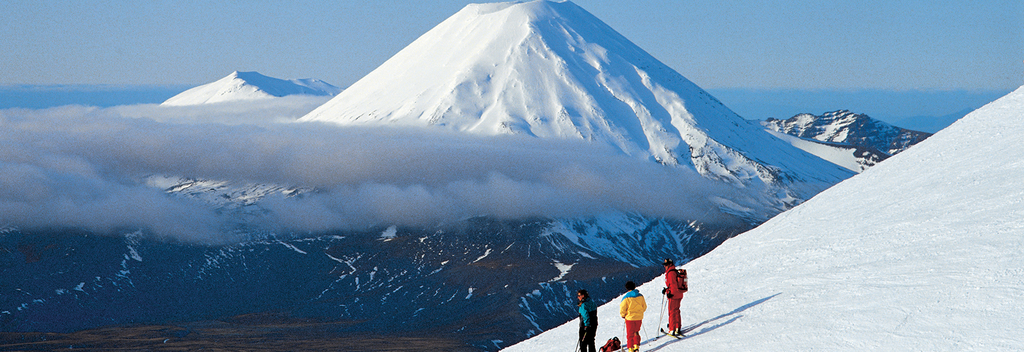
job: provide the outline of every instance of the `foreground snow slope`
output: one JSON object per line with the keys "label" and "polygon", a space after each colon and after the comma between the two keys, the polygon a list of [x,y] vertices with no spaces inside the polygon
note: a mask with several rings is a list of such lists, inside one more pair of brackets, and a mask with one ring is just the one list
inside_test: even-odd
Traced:
{"label": "foreground snow slope", "polygon": [[[691,291],[682,302],[684,324],[699,324],[685,339],[662,338],[651,342],[659,317],[661,278],[642,286],[650,307],[644,321],[644,350],[674,351],[747,350],[771,351],[848,350],[998,351],[1024,350],[1024,214],[1024,150],[1018,137],[1024,133],[1024,87],[978,110],[920,144],[832,188],[755,229],[731,239],[707,255],[688,264]],[[511,351],[572,350],[578,321],[571,322],[507,349]],[[599,341],[624,334],[614,301],[600,308]]]}

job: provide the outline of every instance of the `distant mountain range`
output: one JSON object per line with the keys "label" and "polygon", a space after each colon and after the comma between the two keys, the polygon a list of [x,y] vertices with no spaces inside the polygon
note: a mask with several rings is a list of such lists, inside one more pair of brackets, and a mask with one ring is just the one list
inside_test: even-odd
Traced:
{"label": "distant mountain range", "polygon": [[161,105],[170,106],[194,105],[223,102],[253,100],[295,95],[334,96],[342,89],[317,79],[298,79],[286,80],[265,76],[256,72],[240,72],[236,71],[219,80],[187,90],[164,101]]}
{"label": "distant mountain range", "polygon": [[948,126],[968,113],[1010,92],[1010,89],[983,90],[920,90],[844,89],[764,89],[742,88],[719,88],[709,90],[713,95],[740,115],[749,120],[763,120],[769,118],[785,119],[802,113],[813,112],[833,111],[840,108],[870,115],[874,118],[891,124],[912,130],[934,133]]}
{"label": "distant mountain range", "polygon": [[[928,138],[931,134],[897,127],[862,114],[858,114],[845,110],[837,110],[820,115],[800,114],[785,120],[770,118],[761,122],[762,126],[771,131],[787,135],[779,137],[802,149],[853,171],[860,172]],[[801,139],[788,138],[793,135]]]}

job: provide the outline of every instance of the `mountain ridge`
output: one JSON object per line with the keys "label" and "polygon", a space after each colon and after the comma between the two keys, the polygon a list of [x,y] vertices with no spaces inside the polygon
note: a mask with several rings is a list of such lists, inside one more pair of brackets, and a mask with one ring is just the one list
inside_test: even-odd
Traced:
{"label": "mountain ridge", "polygon": [[910,130],[892,125],[872,118],[864,114],[859,114],[846,110],[835,110],[820,115],[806,114],[799,114],[785,120],[769,118],[760,123],[764,127],[777,132],[785,133],[799,137],[826,142],[841,143],[857,147],[874,148],[890,155],[894,155],[922,141],[932,135],[931,133]]}
{"label": "mountain ridge", "polygon": [[806,113],[797,115],[785,120],[770,118],[759,122],[764,128],[797,147],[831,162],[858,173],[928,138],[931,133],[910,130],[892,125],[872,118],[864,114],[858,114],[843,109],[816,115]]}

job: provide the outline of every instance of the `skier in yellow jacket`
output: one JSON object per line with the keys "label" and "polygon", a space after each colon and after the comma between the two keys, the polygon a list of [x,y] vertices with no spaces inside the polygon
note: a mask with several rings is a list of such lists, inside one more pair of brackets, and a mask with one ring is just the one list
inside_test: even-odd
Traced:
{"label": "skier in yellow jacket", "polygon": [[628,291],[620,303],[620,316],[625,319],[627,345],[628,351],[634,352],[639,350],[640,338],[639,332],[641,328],[644,313],[647,307],[644,297],[638,291],[634,282],[629,281],[624,285]]}

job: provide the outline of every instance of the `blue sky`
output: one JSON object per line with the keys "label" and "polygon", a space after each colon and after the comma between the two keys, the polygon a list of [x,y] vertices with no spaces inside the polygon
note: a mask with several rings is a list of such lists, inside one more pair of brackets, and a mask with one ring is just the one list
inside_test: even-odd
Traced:
{"label": "blue sky", "polygon": [[[580,5],[662,61],[704,88],[945,90],[1008,90],[1024,84],[1024,2],[1015,0],[941,1],[733,1],[648,0],[640,1],[575,0]],[[278,78],[319,78],[343,88],[363,76],[416,38],[472,1],[441,0],[437,1],[68,1],[6,0],[0,7],[0,85],[23,84],[165,84],[194,85],[211,82],[234,71],[256,71]]]}

